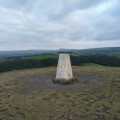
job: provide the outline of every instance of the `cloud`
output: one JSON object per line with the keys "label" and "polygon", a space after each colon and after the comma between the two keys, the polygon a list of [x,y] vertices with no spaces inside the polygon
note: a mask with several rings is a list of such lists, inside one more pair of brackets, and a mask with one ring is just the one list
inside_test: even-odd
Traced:
{"label": "cloud", "polygon": [[64,47],[67,48],[71,47],[72,48],[81,48],[109,46],[118,46],[120,42],[120,15],[119,10],[120,10],[119,6],[120,2],[117,0],[67,0],[69,1],[61,0],[43,0],[45,1],[37,0],[10,0],[12,1],[6,0],[0,0],[0,19],[0,34],[0,50],[23,49],[35,49],[46,48],[51,49]]}
{"label": "cloud", "polygon": [[15,8],[13,9],[18,8],[27,4],[28,2],[28,0],[0,0],[0,4],[1,4],[8,8]]}

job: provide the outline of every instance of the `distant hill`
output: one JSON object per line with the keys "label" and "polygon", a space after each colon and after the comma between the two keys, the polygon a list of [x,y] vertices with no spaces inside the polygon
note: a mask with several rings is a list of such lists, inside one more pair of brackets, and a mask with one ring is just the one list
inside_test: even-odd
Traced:
{"label": "distant hill", "polygon": [[0,57],[7,57],[22,56],[28,56],[33,55],[48,54],[54,54],[65,53],[69,53],[75,55],[89,55],[104,54],[111,55],[120,56],[120,47],[107,47],[103,48],[97,48],[85,49],[81,50],[73,49],[63,49],[63,48],[56,50],[29,50],[13,51],[0,51]]}
{"label": "distant hill", "polygon": [[19,56],[23,56],[36,55],[48,53],[54,53],[54,50],[19,50],[21,51],[17,50],[19,51],[0,51],[0,57],[10,57]]}
{"label": "distant hill", "polygon": [[77,50],[73,52],[73,54],[82,55],[92,55],[101,54],[114,55],[120,55],[120,47],[106,47],[102,48],[94,48],[81,50]]}
{"label": "distant hill", "polygon": [[57,54],[61,52],[65,52],[70,53],[76,51],[75,49],[61,49],[63,48],[56,50],[24,50],[10,51],[0,51],[0,57],[8,57],[21,56],[28,56],[35,55],[48,54]]}
{"label": "distant hill", "polygon": [[120,67],[120,48],[95,48],[93,49],[78,50],[68,49],[50,50],[51,51],[45,50],[40,50],[18,51],[2,52],[2,56],[6,56],[4,57],[0,57],[0,72],[10,71],[13,70],[24,69],[35,68],[39,68],[53,66],[57,66],[58,58],[58,54],[61,53],[70,53],[71,55],[71,59],[72,65],[77,66],[79,66],[91,63],[93,64],[97,64],[105,66],[118,67]]}

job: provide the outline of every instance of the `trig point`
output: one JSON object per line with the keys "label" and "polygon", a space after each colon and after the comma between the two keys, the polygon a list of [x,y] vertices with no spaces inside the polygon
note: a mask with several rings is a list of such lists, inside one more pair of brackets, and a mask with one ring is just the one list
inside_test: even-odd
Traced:
{"label": "trig point", "polygon": [[58,66],[57,67],[56,77],[54,81],[56,83],[68,84],[74,82],[75,80],[75,78],[73,76],[72,69],[71,65],[70,56],[69,54],[59,54]]}

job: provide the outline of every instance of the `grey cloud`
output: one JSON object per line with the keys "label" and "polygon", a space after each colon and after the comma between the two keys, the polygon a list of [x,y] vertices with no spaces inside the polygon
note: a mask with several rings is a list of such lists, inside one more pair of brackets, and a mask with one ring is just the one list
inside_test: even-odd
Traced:
{"label": "grey cloud", "polygon": [[[61,47],[66,47],[68,43],[72,48],[72,45],[77,47],[82,46],[81,44],[86,47],[87,45],[89,48],[89,43],[92,47],[92,42],[95,41],[96,45],[100,42],[107,44],[110,43],[107,41],[111,41],[110,42],[112,46],[112,42],[115,42],[115,46],[120,40],[120,27],[119,12],[118,14],[119,8],[117,4],[120,2],[118,2],[114,3],[113,6],[108,7],[107,10],[104,11],[100,13],[97,10],[97,6],[101,5],[105,1],[109,1],[107,0],[70,0],[67,2],[64,0],[58,1],[52,0],[51,4],[49,0],[48,4],[46,0],[44,2],[43,4],[41,0],[37,0],[32,4],[31,0],[30,1],[26,0],[27,1],[20,0],[22,1],[12,0],[16,2],[12,5],[15,6],[10,8],[4,7],[8,11],[12,9],[12,12],[18,17],[14,17],[8,16],[6,12],[2,11],[1,16],[4,20],[0,20],[0,46],[7,46],[2,48],[5,49],[9,46],[8,48],[15,49],[18,47],[18,49],[27,48],[25,49],[37,48],[41,48],[46,47],[44,48]],[[18,7],[16,6],[23,7],[19,9],[14,8],[14,7]],[[24,25],[22,21],[23,21],[26,20],[26,24]],[[0,1],[0,3],[1,3],[5,5],[5,3],[4,3]],[[8,2],[7,4],[13,4]],[[3,14],[6,17],[2,17]],[[49,45],[47,44],[45,43],[49,43]],[[25,14],[24,12],[25,9]]]}
{"label": "grey cloud", "polygon": [[[53,13],[51,10],[51,13],[49,17],[50,19],[55,20],[59,20],[63,18],[70,13],[76,10],[80,10],[89,9],[89,8],[94,7],[100,4],[105,1],[107,0],[69,0],[67,1],[66,1],[64,5],[63,6],[63,7],[59,13],[57,13],[53,11]],[[59,7],[58,8],[59,10]]]}
{"label": "grey cloud", "polygon": [[111,2],[111,5],[109,9],[106,13],[110,15],[120,17],[120,1],[118,0],[114,0],[114,1],[113,5]]}
{"label": "grey cloud", "polygon": [[15,9],[13,8],[20,8],[18,7],[23,6],[27,4],[28,2],[28,0],[0,0],[0,4],[4,5],[6,7]]}

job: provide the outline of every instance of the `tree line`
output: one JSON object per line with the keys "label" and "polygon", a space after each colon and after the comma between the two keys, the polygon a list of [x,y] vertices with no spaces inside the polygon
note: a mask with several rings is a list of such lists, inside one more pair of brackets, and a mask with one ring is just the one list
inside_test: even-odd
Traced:
{"label": "tree line", "polygon": [[[10,61],[8,61],[0,62],[0,72],[2,72],[21,69],[37,68],[48,67],[53,66],[57,66],[58,58],[50,57],[52,58],[40,59],[41,60],[37,59],[19,59],[21,58],[17,59],[14,59]],[[87,63],[93,63],[106,66],[119,67],[120,67],[120,58],[114,57],[115,56],[99,55],[94,55],[86,56],[88,55],[84,56],[85,55],[79,56],[73,56],[72,54],[71,59],[72,65],[77,66],[83,65]]]}

